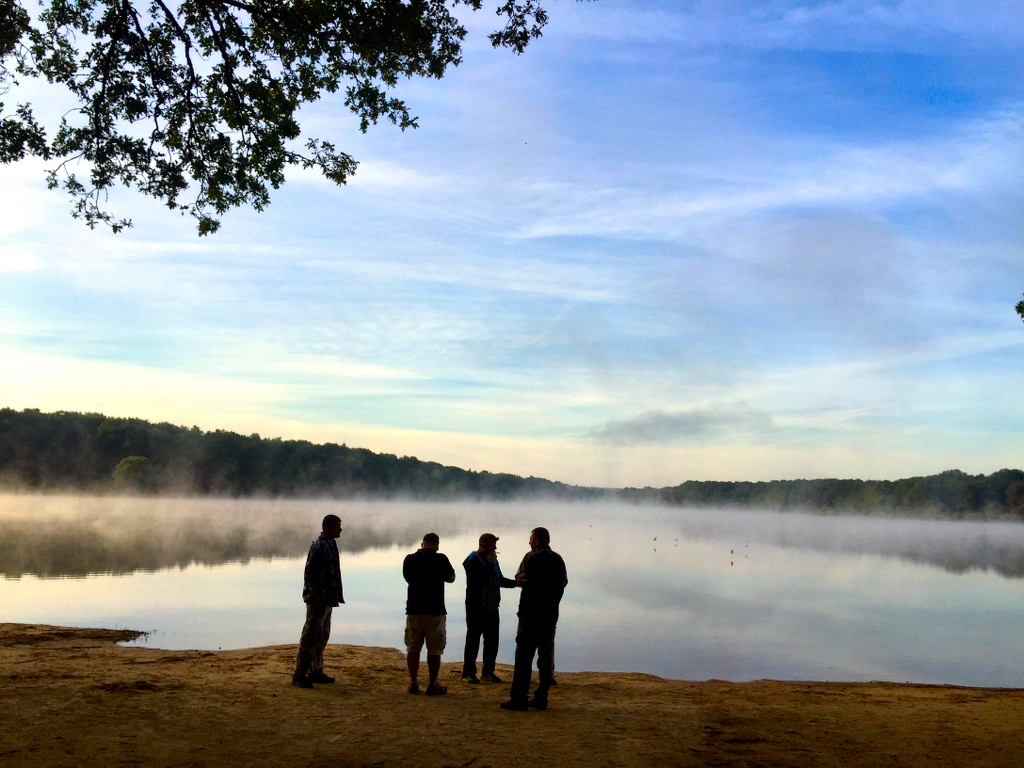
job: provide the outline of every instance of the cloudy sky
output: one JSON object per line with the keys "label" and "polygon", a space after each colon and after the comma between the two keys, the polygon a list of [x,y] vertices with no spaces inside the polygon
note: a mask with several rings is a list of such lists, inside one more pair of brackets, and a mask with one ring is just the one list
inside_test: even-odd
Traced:
{"label": "cloudy sky", "polygon": [[[400,88],[422,123],[415,132],[379,125],[364,136],[336,97],[303,112],[308,133],[334,141],[362,162],[351,184],[340,188],[296,171],[265,212],[233,211],[215,236],[199,239],[192,223],[128,193],[110,201],[136,228],[120,235],[88,230],[68,216],[68,200],[44,187],[42,162],[0,168],[0,406],[100,412],[259,434],[335,441],[460,465],[600,485],[668,485],[688,479],[892,478],[956,468],[983,473],[1024,463],[1024,327],[1012,308],[1024,291],[1024,10],[1021,0],[779,1],[550,0],[551,24],[523,56],[491,50],[485,36],[497,21],[489,11],[470,16],[465,63],[442,81],[408,82]],[[62,100],[40,88],[30,93],[40,112],[60,114]]]}

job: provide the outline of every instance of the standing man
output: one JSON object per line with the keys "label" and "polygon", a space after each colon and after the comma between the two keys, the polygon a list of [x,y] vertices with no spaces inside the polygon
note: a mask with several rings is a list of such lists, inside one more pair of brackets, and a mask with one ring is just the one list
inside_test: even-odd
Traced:
{"label": "standing man", "polygon": [[442,654],[446,644],[446,611],[444,603],[444,584],[455,582],[455,572],[447,557],[439,552],[439,536],[435,533],[428,533],[423,538],[420,549],[404,558],[403,575],[408,584],[405,637],[407,652],[407,664],[411,682],[408,691],[412,694],[419,693],[418,676],[421,649],[426,642],[429,682],[426,692],[428,696],[447,694],[447,688],[437,682]]}
{"label": "standing man", "polygon": [[[467,629],[462,677],[463,682],[477,684],[482,681],[500,684],[501,680],[494,674],[499,638],[500,587],[512,588],[518,586],[516,582],[503,576],[498,563],[496,548],[498,537],[490,533],[480,535],[478,549],[470,553],[463,563],[466,573],[466,617]],[[482,634],[483,638],[483,662],[481,678],[476,677],[476,660]]]}
{"label": "standing man", "polygon": [[[519,620],[516,641],[515,666],[509,701],[500,704],[503,709],[525,711],[529,706],[542,710],[547,709],[549,689],[552,683],[555,630],[558,618],[559,604],[568,581],[564,559],[550,548],[550,534],[546,528],[538,527],[531,532],[529,543],[531,550],[524,558],[517,574],[517,581],[522,588],[518,612]],[[532,700],[528,698],[535,652],[540,680]]]}
{"label": "standing man", "polygon": [[334,683],[335,679],[324,673],[323,653],[330,635],[332,608],[344,603],[339,554],[336,541],[342,530],[340,518],[332,514],[323,517],[321,534],[312,543],[308,554],[304,572],[303,600],[306,604],[306,620],[302,630],[292,683],[302,688],[312,688],[314,683]]}

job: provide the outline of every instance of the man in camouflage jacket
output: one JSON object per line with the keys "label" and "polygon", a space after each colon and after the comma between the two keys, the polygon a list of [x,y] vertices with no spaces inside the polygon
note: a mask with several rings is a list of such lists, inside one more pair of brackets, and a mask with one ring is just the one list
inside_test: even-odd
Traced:
{"label": "man in camouflage jacket", "polygon": [[332,608],[344,603],[339,554],[336,541],[342,531],[340,519],[334,515],[328,515],[323,519],[321,535],[311,543],[305,567],[302,597],[306,605],[306,620],[302,630],[292,683],[300,687],[311,688],[313,683],[332,683],[336,681],[324,672],[323,652],[330,636]]}

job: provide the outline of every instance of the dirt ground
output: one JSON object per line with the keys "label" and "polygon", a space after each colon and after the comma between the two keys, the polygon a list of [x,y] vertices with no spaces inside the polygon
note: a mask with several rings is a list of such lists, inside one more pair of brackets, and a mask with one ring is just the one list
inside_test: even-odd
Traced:
{"label": "dirt ground", "polygon": [[[442,673],[450,694],[436,698],[408,695],[403,655],[398,650],[337,645],[328,647],[327,667],[339,682],[304,691],[290,684],[294,645],[219,652],[164,651],[116,646],[113,642],[131,637],[131,632],[0,624],[0,768],[23,766],[459,766],[819,766],[1024,766],[1024,691],[888,684],[684,682],[637,674],[559,673],[548,711],[506,712],[497,705],[507,698],[507,685],[462,685],[456,664],[445,664]],[[498,674],[510,679],[510,669],[499,668]]]}

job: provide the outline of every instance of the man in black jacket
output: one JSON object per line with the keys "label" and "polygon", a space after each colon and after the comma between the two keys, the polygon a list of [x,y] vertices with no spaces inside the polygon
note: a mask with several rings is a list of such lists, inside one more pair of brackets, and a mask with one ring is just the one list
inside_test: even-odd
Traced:
{"label": "man in black jacket", "polygon": [[[503,577],[498,563],[496,548],[498,537],[490,533],[480,535],[478,548],[462,562],[466,572],[466,618],[467,628],[462,677],[463,682],[477,684],[481,680],[499,684],[502,680],[495,675],[495,665],[498,647],[500,591],[501,587],[517,587],[516,581]],[[481,678],[476,677],[476,660],[482,634],[483,638],[483,662]]]}
{"label": "man in black jacket", "polygon": [[438,552],[439,538],[436,533],[428,533],[423,538],[420,549],[406,557],[403,564],[403,575],[408,584],[405,638],[407,649],[407,664],[411,682],[408,693],[419,693],[418,676],[421,649],[426,643],[429,678],[429,683],[425,693],[429,696],[446,694],[447,688],[437,682],[442,654],[446,644],[444,585],[455,581],[455,572],[446,556]]}
{"label": "man in black jacket", "polygon": [[[515,665],[509,700],[501,704],[502,708],[523,711],[531,706],[542,710],[547,708],[553,673],[554,640],[560,601],[568,582],[564,560],[550,548],[550,535],[546,528],[537,527],[531,532],[530,543],[531,551],[524,557],[516,578],[522,589],[518,611],[519,623],[517,631]],[[528,698],[535,653],[540,679],[532,700]]]}
{"label": "man in black jacket", "polygon": [[336,541],[342,531],[341,519],[331,513],[323,518],[321,535],[312,543],[308,554],[304,572],[303,600],[306,604],[306,620],[302,630],[292,683],[303,688],[313,688],[312,683],[332,683],[336,681],[324,672],[323,653],[330,635],[332,608],[344,603],[339,554]]}

